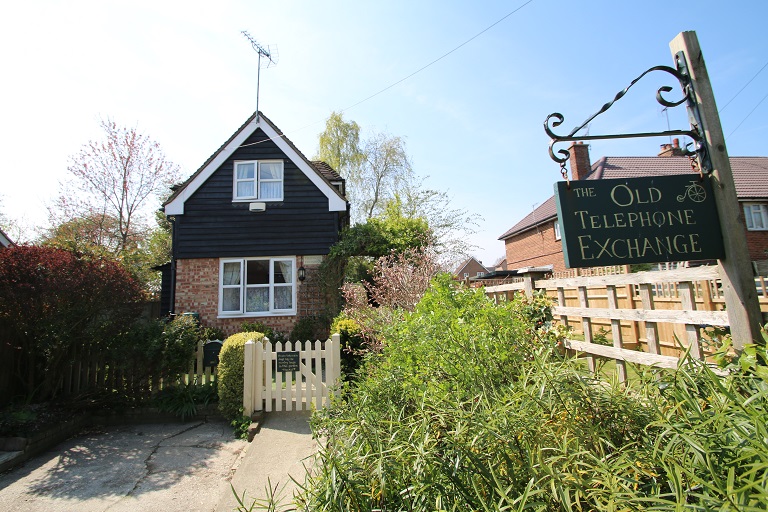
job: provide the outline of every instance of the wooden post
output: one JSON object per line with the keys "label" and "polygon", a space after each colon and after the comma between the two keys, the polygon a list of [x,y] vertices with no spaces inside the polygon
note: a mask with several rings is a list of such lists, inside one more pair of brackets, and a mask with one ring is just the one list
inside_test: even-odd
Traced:
{"label": "wooden post", "polygon": [[[611,318],[612,339],[614,348],[623,349],[622,337],[620,320]],[[618,299],[615,285],[606,285],[609,309],[616,310],[618,309]],[[627,375],[626,366],[623,360],[619,359],[615,359],[616,368],[618,372],[619,379],[622,384],[626,384],[627,380]]]}
{"label": "wooden post", "polygon": [[763,343],[760,330],[762,319],[746,241],[746,229],[742,218],[733,180],[732,172],[713,92],[702,53],[694,30],[679,33],[670,43],[670,49],[674,60],[680,52],[686,61],[701,119],[701,129],[708,144],[713,168],[714,192],[725,248],[725,259],[719,261],[719,265],[731,332],[735,349],[740,352],[745,344]]}
{"label": "wooden post", "polygon": [[[691,324],[685,324],[686,335],[688,346],[691,347],[690,354],[697,359],[704,359],[704,356],[700,341],[698,327]],[[682,309],[691,311],[696,310],[696,305],[692,282],[680,282],[678,285],[681,301]]]}

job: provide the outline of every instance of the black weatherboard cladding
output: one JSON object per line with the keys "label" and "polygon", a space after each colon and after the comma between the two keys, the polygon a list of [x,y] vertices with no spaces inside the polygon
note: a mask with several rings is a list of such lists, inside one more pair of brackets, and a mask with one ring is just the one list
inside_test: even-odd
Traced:
{"label": "black weatherboard cladding", "polygon": [[[175,258],[202,258],[240,256],[261,256],[327,254],[330,246],[338,240],[339,212],[328,211],[328,199],[280,149],[259,129],[218,168],[209,178],[185,203],[185,214],[176,216]],[[233,203],[233,169],[235,160],[258,160],[279,159],[284,161],[284,202],[266,202],[266,212],[250,212],[248,203]]]}

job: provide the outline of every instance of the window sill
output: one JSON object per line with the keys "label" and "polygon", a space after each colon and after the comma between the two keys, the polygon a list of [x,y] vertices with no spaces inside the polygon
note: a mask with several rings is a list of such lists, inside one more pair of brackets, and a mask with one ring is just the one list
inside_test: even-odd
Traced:
{"label": "window sill", "polygon": [[253,198],[251,199],[233,199],[232,202],[241,204],[246,203],[258,202],[271,203],[277,203],[282,202],[285,200],[283,198],[277,199],[261,199]]}
{"label": "window sill", "polygon": [[218,319],[235,318],[244,318],[267,317],[292,316],[296,316],[296,310],[287,310],[285,311],[275,312],[253,313],[247,313],[243,314],[239,313],[228,314],[219,312],[217,316]]}

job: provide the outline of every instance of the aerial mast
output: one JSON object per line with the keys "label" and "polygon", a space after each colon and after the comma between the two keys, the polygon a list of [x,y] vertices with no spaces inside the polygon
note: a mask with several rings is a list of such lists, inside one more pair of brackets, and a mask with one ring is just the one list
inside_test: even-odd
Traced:
{"label": "aerial mast", "polygon": [[247,38],[258,55],[257,83],[256,108],[257,114],[259,110],[259,100],[260,78],[260,70],[262,67],[262,57],[265,57],[265,69],[277,64],[278,57],[277,48],[269,46],[265,48],[256,41],[247,31],[244,30],[240,32]]}

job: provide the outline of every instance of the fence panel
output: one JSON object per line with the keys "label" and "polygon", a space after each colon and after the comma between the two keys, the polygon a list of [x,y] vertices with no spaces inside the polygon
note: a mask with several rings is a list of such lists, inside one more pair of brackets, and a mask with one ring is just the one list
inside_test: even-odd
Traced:
{"label": "fence panel", "polygon": [[[724,310],[718,266],[699,267],[623,274],[613,269],[604,272],[566,273],[562,277],[536,280],[532,288],[544,291],[555,300],[557,305],[553,307],[553,317],[564,325],[574,327],[573,333],[584,338],[567,340],[566,347],[585,354],[589,361],[590,369],[594,370],[593,356],[616,359],[620,380],[626,380],[624,361],[670,368],[676,367],[680,357],[688,348],[693,357],[705,359],[707,354],[702,342],[701,327],[728,327],[728,316]],[[525,290],[520,282],[486,287],[486,293],[497,300]],[[763,309],[768,309],[768,300],[763,289],[764,281],[761,277],[755,281]],[[598,326],[600,338],[610,336],[611,346],[596,343],[595,330]],[[629,350],[624,342],[627,335],[634,338],[631,342],[637,350]],[[627,291],[625,297],[618,294],[619,287]],[[604,326],[611,329],[603,331]]]}

